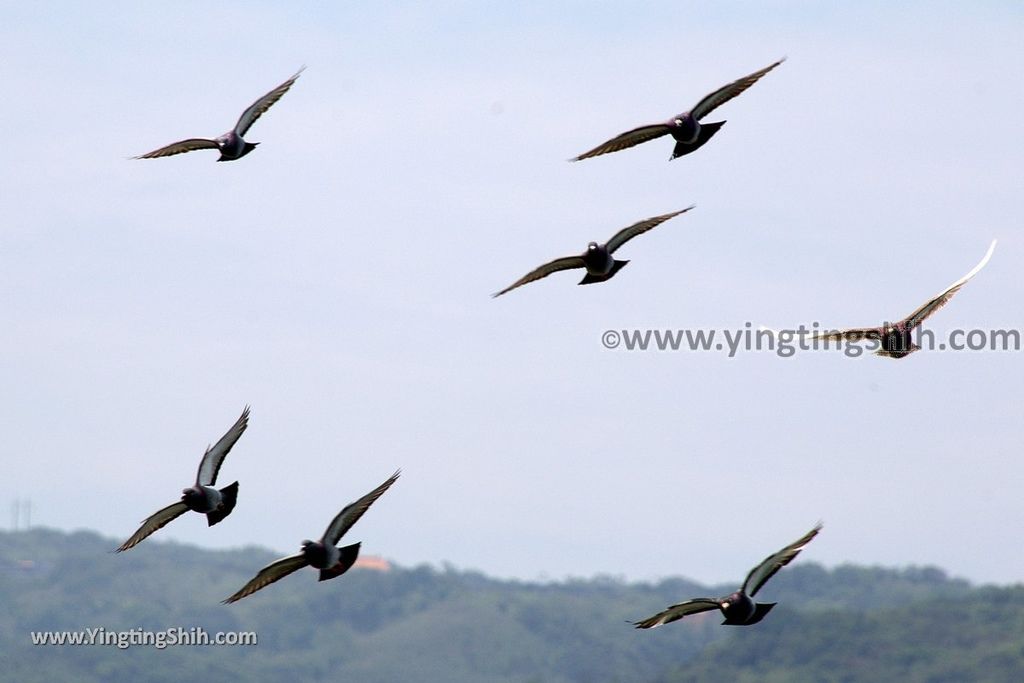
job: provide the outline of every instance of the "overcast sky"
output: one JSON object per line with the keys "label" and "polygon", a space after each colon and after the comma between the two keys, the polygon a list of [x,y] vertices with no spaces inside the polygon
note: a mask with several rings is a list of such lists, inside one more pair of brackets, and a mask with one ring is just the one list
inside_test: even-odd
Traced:
{"label": "overcast sky", "polygon": [[[201,453],[251,404],[251,425],[221,469],[221,483],[241,481],[238,508],[213,529],[198,514],[180,518],[145,542],[176,540],[218,549],[256,544],[287,553],[400,466],[404,475],[350,533],[365,551],[406,565],[443,562],[525,580],[611,573],[635,580],[680,575],[707,582],[740,580],[754,563],[823,520],[826,528],[801,559],[892,566],[934,564],[973,581],[1020,581],[1024,354],[921,352],[899,361],[822,352],[795,355],[607,351],[600,342],[606,329],[862,326],[902,317],[975,266],[994,237],[1000,242],[988,266],[926,325],[940,336],[954,329],[1024,328],[1021,223],[1024,5],[1012,2],[723,3],[343,3],[0,3],[1,163],[0,168],[0,426],[0,512],[16,498],[32,498],[34,523],[65,529],[90,528],[120,540],[192,482]],[[707,119],[729,122],[702,150],[671,162],[668,139],[574,164],[565,161],[623,130],[685,111],[711,90],[784,56],[788,61]],[[579,273],[559,273],[494,300],[489,296],[542,262],[581,251],[634,221],[692,205],[698,208],[629,243],[619,254],[631,264],[608,283],[578,288]],[[237,163],[215,163],[215,151],[138,162],[128,158],[185,137],[221,135],[245,107],[306,64],[296,86],[248,132],[260,148]]]}

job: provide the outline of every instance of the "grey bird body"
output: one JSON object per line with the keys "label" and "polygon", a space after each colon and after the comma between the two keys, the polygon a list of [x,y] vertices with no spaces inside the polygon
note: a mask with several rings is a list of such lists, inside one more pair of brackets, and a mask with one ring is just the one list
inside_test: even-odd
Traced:
{"label": "grey bird body", "polygon": [[669,134],[676,141],[670,160],[690,153],[707,143],[714,134],[723,126],[726,121],[702,123],[702,119],[719,106],[739,95],[784,61],[782,59],[764,68],[737,80],[705,96],[691,109],[663,122],[637,127],[612,138],[571,160],[577,161],[625,149]]}
{"label": "grey bird body", "polygon": [[319,570],[319,581],[329,580],[345,573],[355,562],[359,553],[360,543],[339,547],[335,545],[376,500],[387,491],[401,474],[397,471],[378,487],[355,502],[344,507],[329,524],[319,541],[303,540],[300,553],[277,560],[262,569],[238,591],[222,602],[226,604],[233,603],[306,566],[311,566]]}
{"label": "grey bird body", "polygon": [[207,516],[208,526],[213,526],[228,516],[235,507],[239,483],[236,481],[220,490],[214,487],[220,468],[226,457],[247,427],[250,407],[246,406],[241,415],[235,423],[215,445],[208,447],[199,465],[195,483],[190,487],[183,489],[180,501],[163,508],[146,519],[135,533],[115,551],[122,552],[135,546],[147,537],[179,516],[190,510]]}
{"label": "grey bird body", "polygon": [[251,143],[246,141],[238,134],[233,130],[215,139],[217,146],[221,153],[218,162],[225,161],[236,160],[244,156],[253,150],[260,143]]}
{"label": "grey bird body", "polygon": [[650,230],[668,220],[695,207],[691,206],[682,210],[643,220],[619,231],[605,244],[590,242],[585,252],[577,256],[559,258],[538,267],[501,291],[494,293],[491,297],[498,297],[518,287],[540,279],[557,271],[582,268],[586,270],[586,275],[578,284],[582,285],[606,281],[611,278],[630,261],[618,260],[612,257],[616,250],[631,239]]}
{"label": "grey bird body", "polygon": [[216,509],[221,505],[224,497],[218,489],[210,486],[203,486],[198,484],[183,490],[182,500],[190,510],[204,514]]}
{"label": "grey bird body", "polygon": [[701,126],[698,120],[688,112],[681,114],[667,123],[672,129],[670,133],[674,139],[678,142],[686,144],[693,144],[698,140],[701,130]]}
{"label": "grey bird body", "polygon": [[761,621],[777,603],[760,603],[756,602],[742,590],[733,593],[721,599],[719,606],[724,618],[722,625],[752,625]]}
{"label": "grey bird body", "polygon": [[590,242],[586,251],[582,256],[587,274],[578,284],[588,284],[608,280],[619,270],[626,265],[629,261],[616,260],[611,254],[606,245],[600,245],[595,242]]}
{"label": "grey bird body", "polygon": [[741,588],[726,596],[719,598],[696,598],[672,606],[661,612],[650,617],[633,623],[636,628],[645,629],[654,628],[684,618],[685,616],[718,609],[724,617],[723,625],[752,625],[761,621],[777,603],[758,603],[753,598],[768,580],[777,572],[798,556],[801,551],[819,532],[822,527],[819,523],[813,529],[798,540],[766,558],[749,572]]}
{"label": "grey bird body", "polygon": [[335,566],[338,562],[340,558],[340,549],[332,544],[326,544],[321,541],[304,540],[302,544],[302,552],[308,564],[318,569],[323,569]]}
{"label": "grey bird body", "polygon": [[695,134],[689,139],[681,139],[682,135],[678,135],[673,131],[672,136],[676,141],[671,158],[674,159],[697,150],[709,141],[714,134],[725,124],[725,121],[711,123],[699,124]]}
{"label": "grey bird body", "polygon": [[201,149],[217,149],[221,153],[217,161],[228,161],[240,159],[252,151],[259,144],[246,141],[243,137],[256,120],[283,96],[290,89],[305,67],[301,67],[292,77],[257,100],[244,111],[233,129],[214,139],[200,138],[193,138],[173,143],[134,158],[145,159],[165,157]]}

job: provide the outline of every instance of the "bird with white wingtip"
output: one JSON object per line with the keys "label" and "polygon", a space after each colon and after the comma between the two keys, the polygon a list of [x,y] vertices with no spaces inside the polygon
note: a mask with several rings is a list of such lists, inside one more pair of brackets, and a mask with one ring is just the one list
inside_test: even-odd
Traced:
{"label": "bird with white wingtip", "polygon": [[809,338],[808,342],[825,341],[837,341],[854,342],[867,339],[877,342],[881,347],[873,353],[880,356],[899,359],[919,350],[920,346],[912,342],[912,332],[940,308],[947,304],[954,295],[971,279],[986,266],[994,251],[998,240],[993,240],[983,258],[972,270],[918,308],[905,318],[895,323],[887,324],[881,327],[865,328],[852,328],[814,335]]}

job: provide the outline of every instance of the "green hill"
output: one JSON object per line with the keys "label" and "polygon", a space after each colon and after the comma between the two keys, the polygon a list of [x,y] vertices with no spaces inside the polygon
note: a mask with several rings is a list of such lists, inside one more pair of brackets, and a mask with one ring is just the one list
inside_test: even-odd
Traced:
{"label": "green hill", "polygon": [[[314,571],[307,569],[231,607],[219,603],[275,556],[265,550],[210,551],[151,539],[126,554],[111,554],[118,541],[93,534],[36,530],[0,534],[0,663],[4,679],[23,682],[176,681],[195,676],[252,681],[435,681],[447,683],[559,683],[745,681],[1024,681],[1024,588],[974,588],[935,569],[896,570],[845,566],[829,571],[804,562],[781,571],[761,595],[783,603],[757,628],[723,628],[715,613],[651,631],[638,631],[626,623],[686,597],[727,593],[731,586],[704,587],[682,579],[635,585],[607,578],[541,584],[493,580],[478,573],[430,568],[355,569],[337,580],[318,585]],[[204,628],[206,632],[255,631],[259,640],[253,647],[32,646],[30,631],[79,631],[97,626],[110,631]]]}
{"label": "green hill", "polygon": [[1024,681],[1024,588],[978,588],[966,596],[948,599],[935,598],[906,605],[863,612],[837,609],[806,613],[780,608],[775,610],[763,629],[746,630],[704,651],[697,660],[654,679],[654,683],[701,683],[707,681],[729,681],[736,683],[836,683],[880,681],[899,681],[903,683],[1006,683]]}

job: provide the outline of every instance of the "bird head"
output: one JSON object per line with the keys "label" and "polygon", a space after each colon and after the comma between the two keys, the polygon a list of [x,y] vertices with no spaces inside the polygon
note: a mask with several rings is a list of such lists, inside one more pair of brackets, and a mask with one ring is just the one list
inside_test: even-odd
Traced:
{"label": "bird head", "polygon": [[723,611],[727,611],[737,603],[741,602],[743,598],[743,594],[742,591],[737,591],[719,600],[719,606]]}
{"label": "bird head", "polygon": [[595,242],[591,241],[593,242],[589,242],[587,247],[588,251],[594,251],[598,249],[599,245]]}

